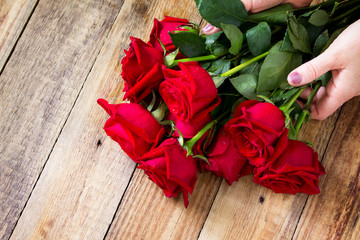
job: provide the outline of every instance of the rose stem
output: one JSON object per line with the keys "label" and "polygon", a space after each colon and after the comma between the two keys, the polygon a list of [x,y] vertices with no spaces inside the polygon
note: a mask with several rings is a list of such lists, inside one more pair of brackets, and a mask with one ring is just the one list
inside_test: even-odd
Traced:
{"label": "rose stem", "polygon": [[305,86],[304,86],[300,88],[299,88],[297,92],[281,106],[280,109],[281,110],[285,113],[287,113],[290,109],[296,100],[304,90],[305,88]]}
{"label": "rose stem", "polygon": [[235,67],[224,73],[219,76],[224,77],[228,77],[236,73],[246,67],[252,64],[253,63],[258,61],[262,59],[268,55],[269,53],[270,52],[266,52],[262,54],[249,60]]}
{"label": "rose stem", "polygon": [[192,149],[193,147],[200,138],[209,130],[223,118],[228,115],[231,111],[231,109],[228,110],[214,120],[205,125],[205,127],[200,130],[194,137],[187,141],[184,145],[185,150],[187,150],[187,156],[190,155],[192,155]]}
{"label": "rose stem", "polygon": [[173,65],[177,65],[177,63],[182,62],[190,62],[195,61],[197,62],[202,61],[215,60],[219,57],[218,56],[212,55],[205,55],[207,56],[203,56],[197,57],[187,58],[176,60],[175,60]]}
{"label": "rose stem", "polygon": [[303,110],[296,123],[294,129],[295,127],[295,137],[297,140],[298,133],[300,130],[306,118],[310,112],[310,107],[313,99],[318,91],[322,85],[321,81],[320,83],[319,81],[311,93],[307,100],[307,102],[304,109]]}

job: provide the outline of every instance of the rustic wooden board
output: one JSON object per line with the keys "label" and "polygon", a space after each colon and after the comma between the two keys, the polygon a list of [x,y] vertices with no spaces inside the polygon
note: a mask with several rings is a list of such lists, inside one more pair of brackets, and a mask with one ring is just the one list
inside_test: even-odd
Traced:
{"label": "rustic wooden board", "polygon": [[8,58],[14,46],[25,26],[27,21],[30,17],[32,12],[38,1],[39,0],[0,0],[0,55],[0,73],[1,73],[6,61]]}
{"label": "rustic wooden board", "polygon": [[[99,239],[104,237],[112,221],[135,168],[135,164],[124,154],[118,145],[109,138],[101,128],[108,116],[95,101],[101,96],[112,102],[119,102],[122,98],[121,88],[123,84],[120,75],[121,67],[120,60],[124,56],[123,49],[128,47],[130,35],[146,39],[150,32],[154,16],[162,19],[164,15],[170,15],[182,17],[188,16],[199,22],[200,18],[196,13],[193,0],[182,1],[180,5],[178,1],[162,1],[130,0],[125,2],[86,82],[45,167],[21,217],[13,233],[13,239],[39,238],[58,239],[82,239],[86,238]],[[161,199],[164,195],[156,193],[153,197]],[[151,185],[151,191],[157,191],[155,185]],[[134,194],[143,194],[135,191]]]}
{"label": "rustic wooden board", "polygon": [[[296,227],[299,217],[308,197],[306,194],[288,195],[290,194],[277,194],[267,189],[252,182],[252,176],[247,176],[230,186],[223,182],[213,204],[208,217],[200,234],[199,239],[285,239],[291,239]],[[300,137],[314,143],[318,152],[320,157],[324,154],[328,140],[331,134],[338,115],[338,112],[325,121],[312,121],[305,126]]]}
{"label": "rustic wooden board", "polygon": [[294,239],[356,239],[360,239],[360,226],[359,222],[360,208],[360,130],[360,98],[358,97],[345,104],[342,111],[337,125],[326,152],[323,163],[327,173],[325,177],[321,179],[320,184],[322,190],[322,194],[309,198],[301,217]]}
{"label": "rustic wooden board", "polygon": [[117,0],[97,1],[89,1],[85,0],[77,1],[68,0],[60,1],[45,0],[40,1],[2,74],[0,78],[0,137],[0,200],[1,204],[0,215],[0,239],[7,239],[11,233],[27,201],[57,138],[62,128],[103,43],[106,36],[123,2]]}

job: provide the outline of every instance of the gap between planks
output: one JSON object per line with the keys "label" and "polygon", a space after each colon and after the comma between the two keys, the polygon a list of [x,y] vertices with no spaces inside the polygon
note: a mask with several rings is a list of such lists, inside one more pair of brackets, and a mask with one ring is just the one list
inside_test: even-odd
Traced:
{"label": "gap between planks", "polygon": [[[33,191],[37,185],[38,182],[47,163],[52,153],[54,148],[58,141],[59,137],[62,133],[63,129],[67,122],[69,117],[71,114],[77,101],[82,90],[90,74],[99,55],[110,32],[112,28],[110,27],[106,34],[106,36],[103,41],[100,48],[96,55],[86,76],[84,80],[69,112],[59,132],[53,145],[52,146],[50,151],[47,157],[45,162],[42,167],[33,187],[25,203],[24,207],[23,207],[19,216],[11,232],[9,239],[10,239],[12,235],[14,230],[16,227],[18,222],[21,217],[23,212],[26,207],[28,202],[32,195]],[[112,27],[117,17],[121,10],[121,8],[120,8],[118,13],[117,13],[115,18],[111,25]],[[25,27],[28,24],[26,23]],[[37,5],[38,1],[36,4]]]}
{"label": "gap between planks", "polygon": [[13,53],[17,45],[19,40],[22,36],[22,35],[30,20],[39,2],[39,0],[36,0],[36,1],[27,19],[22,27],[20,32],[12,46],[11,49],[2,66],[0,66],[0,76],[1,76],[5,68]]}

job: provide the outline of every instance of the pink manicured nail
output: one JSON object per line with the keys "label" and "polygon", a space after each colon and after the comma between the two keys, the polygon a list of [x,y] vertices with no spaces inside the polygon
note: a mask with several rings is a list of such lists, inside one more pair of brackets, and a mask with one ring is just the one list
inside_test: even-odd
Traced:
{"label": "pink manicured nail", "polygon": [[205,32],[211,32],[209,31],[213,30],[214,26],[210,24],[209,24],[207,25],[203,28],[204,33]]}
{"label": "pink manicured nail", "polygon": [[296,84],[297,84],[301,83],[302,79],[302,77],[298,72],[294,72],[292,73],[288,76],[288,80],[289,79],[291,83]]}

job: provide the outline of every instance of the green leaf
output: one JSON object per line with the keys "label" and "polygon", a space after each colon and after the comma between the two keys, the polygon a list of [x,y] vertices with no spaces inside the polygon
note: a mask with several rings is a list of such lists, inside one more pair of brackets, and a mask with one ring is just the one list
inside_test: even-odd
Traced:
{"label": "green leaf", "polygon": [[332,43],[344,30],[346,28],[340,28],[342,29],[338,29],[334,32],[333,33],[330,38],[328,42],[326,44],[322,50],[323,53]]}
{"label": "green leaf", "polygon": [[323,26],[327,24],[329,20],[329,16],[326,11],[322,10],[317,10],[310,16],[309,20],[309,24],[310,23],[315,26]]}
{"label": "green leaf", "polygon": [[321,76],[314,81],[317,82],[315,81],[320,81],[322,82],[322,86],[326,87],[328,83],[332,78],[332,71],[330,71],[326,73]]}
{"label": "green leaf", "polygon": [[319,35],[319,36],[316,40],[314,44],[314,48],[313,53],[314,51],[314,56],[318,56],[322,51],[326,44],[329,40],[329,36],[327,31],[326,31]]}
{"label": "green leaf", "polygon": [[256,26],[250,29],[246,32],[246,37],[249,48],[251,52],[254,56],[257,56],[267,51],[271,46],[271,30],[269,25],[265,22],[261,22]]}
{"label": "green leaf", "polygon": [[179,49],[177,49],[177,50],[171,53],[170,53],[164,57],[164,65],[167,67],[169,67],[173,65],[176,57],[178,55],[179,51]]}
{"label": "green leaf", "polygon": [[171,38],[173,43],[179,49],[182,54],[188,57],[195,57],[199,56],[208,55],[211,53],[206,49],[205,38],[195,34],[187,32],[180,32],[175,34],[171,33],[168,34],[172,37]]}
{"label": "green leaf", "polygon": [[291,52],[297,52],[292,45],[292,43],[289,37],[288,30],[286,30],[284,38],[282,42],[282,44],[280,50],[280,51]]}
{"label": "green leaf", "polygon": [[223,30],[226,36],[230,41],[231,43],[231,47],[229,50],[230,53],[234,55],[237,55],[241,49],[242,47],[243,39],[243,35],[239,28],[234,25],[230,24],[225,24],[221,23],[221,27]]}
{"label": "green leaf", "polygon": [[223,83],[227,77],[216,76],[211,78],[213,79],[213,80],[216,87],[217,88],[219,88]]}
{"label": "green leaf", "polygon": [[[261,68],[262,62],[260,61],[258,61],[253,63],[239,71],[240,74],[253,74],[257,76],[258,76]],[[241,59],[241,64],[248,61],[252,59],[254,57],[245,57]]]}
{"label": "green leaf", "polygon": [[298,23],[295,17],[290,17],[289,22],[287,30],[290,39],[294,48],[295,49],[301,51],[305,53],[312,54],[310,47],[308,33],[306,29],[302,24]]}
{"label": "green leaf", "polygon": [[214,61],[209,69],[207,70],[212,76],[215,75],[215,76],[220,75],[225,72],[229,70],[230,68],[230,60],[224,59],[220,59],[215,61]]}
{"label": "green leaf", "polygon": [[286,90],[280,89],[280,91],[278,92],[279,93],[274,95],[270,98],[275,102],[279,102],[279,101],[283,103],[293,96],[296,92],[297,94],[298,89],[296,88],[294,88],[290,90]]}
{"label": "green leaf", "polygon": [[221,31],[210,35],[206,35],[205,37],[206,39],[205,43],[207,47],[207,48],[213,55],[218,56],[223,56],[227,54],[228,52],[228,48],[229,48],[228,44],[227,44],[222,43],[225,42],[222,40],[226,39],[226,43],[228,41],[225,37],[221,36],[223,35],[223,31]]}
{"label": "green leaf", "polygon": [[291,5],[289,4],[285,4],[283,5],[279,5],[270,9],[257,13],[249,15],[248,17],[249,21],[260,22],[264,21],[270,24],[285,24],[287,23],[287,19],[288,11],[293,9]]}
{"label": "green leaf", "polygon": [[274,46],[270,50],[269,54],[265,59],[260,71],[258,83],[258,87],[257,92],[261,92],[265,90],[273,90],[279,87],[285,87],[289,86],[287,82],[287,77],[290,72],[297,67],[302,63],[302,56],[300,53],[282,52],[281,53],[280,49],[282,42],[281,40]]}
{"label": "green leaf", "polygon": [[248,99],[254,99],[259,100],[256,93],[258,76],[251,74],[244,74],[237,77],[233,78],[230,79],[230,81],[236,90],[241,94]]}
{"label": "green leaf", "polygon": [[215,26],[220,28],[222,23],[228,24],[232,24],[238,27],[244,22],[246,21],[247,17],[247,12],[243,4],[240,0],[195,0],[198,10],[201,16],[208,22]]}
{"label": "green leaf", "polygon": [[210,49],[211,49],[214,44],[219,38],[222,34],[224,32],[220,31],[209,35],[206,35],[206,39],[205,43],[209,50]]}

